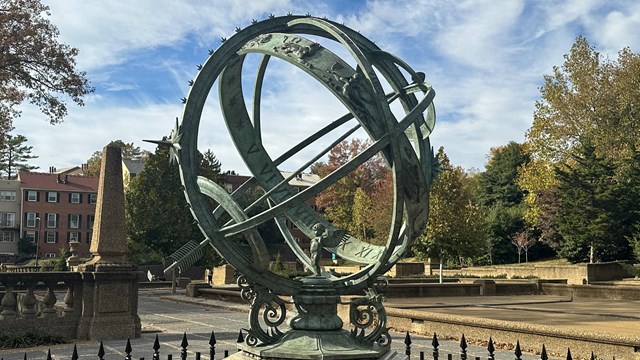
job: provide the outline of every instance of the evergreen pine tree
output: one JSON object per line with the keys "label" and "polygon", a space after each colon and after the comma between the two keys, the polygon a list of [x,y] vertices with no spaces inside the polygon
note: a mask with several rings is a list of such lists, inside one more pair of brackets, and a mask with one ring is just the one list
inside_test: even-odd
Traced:
{"label": "evergreen pine tree", "polygon": [[32,146],[25,145],[27,138],[22,135],[16,135],[14,136],[8,135],[0,149],[0,174],[4,175],[8,179],[14,179],[20,171],[30,171],[39,167],[37,166],[29,165],[28,161],[39,157],[31,154]]}

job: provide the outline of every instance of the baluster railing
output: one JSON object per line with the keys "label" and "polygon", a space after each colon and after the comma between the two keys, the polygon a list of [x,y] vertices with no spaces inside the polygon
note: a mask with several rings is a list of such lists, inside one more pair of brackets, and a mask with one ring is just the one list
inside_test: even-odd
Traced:
{"label": "baluster railing", "polygon": [[48,279],[44,281],[47,288],[46,293],[44,297],[44,302],[43,300],[44,306],[41,316],[44,318],[56,317],[56,310],[53,308],[57,300],[54,292],[54,288],[56,284],[55,280],[51,279]]}
{"label": "baluster railing", "polygon": [[3,283],[5,287],[5,293],[0,303],[2,306],[2,310],[0,313],[0,317],[2,320],[15,318],[17,314],[16,311],[16,307],[17,301],[14,292],[14,287],[17,282],[6,279]]}
{"label": "baluster railing", "polygon": [[34,292],[35,282],[27,282],[26,285],[27,290],[25,294],[22,299],[22,314],[23,318],[33,318],[37,317],[37,312],[36,308],[37,300],[35,297]]}

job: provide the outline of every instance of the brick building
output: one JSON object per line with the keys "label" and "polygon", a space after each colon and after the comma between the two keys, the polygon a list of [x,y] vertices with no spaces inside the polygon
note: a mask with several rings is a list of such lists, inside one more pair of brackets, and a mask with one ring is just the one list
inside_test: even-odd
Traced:
{"label": "brick building", "polygon": [[21,216],[20,233],[23,239],[34,241],[37,245],[39,258],[50,258],[57,257],[66,244],[73,240],[79,241],[78,256],[85,257],[90,256],[89,250],[91,242],[97,195],[98,183],[98,177],[94,177],[51,173],[37,173],[21,172],[18,177],[21,190]]}

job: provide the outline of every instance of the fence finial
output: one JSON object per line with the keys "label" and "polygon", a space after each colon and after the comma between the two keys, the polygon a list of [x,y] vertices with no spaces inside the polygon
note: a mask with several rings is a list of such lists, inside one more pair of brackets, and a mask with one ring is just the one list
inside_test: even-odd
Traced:
{"label": "fence finial", "polygon": [[518,339],[517,341],[514,353],[516,356],[515,360],[521,360],[522,353],[519,341]]}
{"label": "fence finial", "polygon": [[541,360],[548,360],[548,357],[546,349],[544,343],[542,346],[541,356]]}
{"label": "fence finial", "polygon": [[130,341],[130,338],[127,338],[127,342],[125,347],[125,351],[126,357],[125,355],[125,360],[130,360],[132,359],[131,355],[132,349]]}
{"label": "fence finial", "polygon": [[79,356],[78,357],[77,346],[74,342],[74,346],[72,354],[71,360],[78,360]]}
{"label": "fence finial", "polygon": [[187,348],[189,344],[188,343],[186,333],[185,331],[184,333],[181,345],[181,358],[182,360],[186,360],[187,356]]}
{"label": "fence finial", "polygon": [[567,353],[566,360],[572,360],[572,356],[571,353],[570,348],[568,348]]}
{"label": "fence finial", "polygon": [[159,352],[160,346],[158,335],[156,333],[156,335],[153,347],[154,351],[154,353],[152,359],[155,360],[160,360],[160,356]]}
{"label": "fence finial", "polygon": [[209,342],[210,355],[210,359],[214,359],[215,355],[215,350],[216,340],[214,332],[212,330]]}
{"label": "fence finial", "polygon": [[244,343],[244,335],[243,337],[242,329],[240,329],[239,332],[237,340],[237,343]]}
{"label": "fence finial", "polygon": [[51,351],[49,347],[46,360],[52,360],[51,353]]}
{"label": "fence finial", "polygon": [[102,360],[104,358],[105,352],[103,344],[103,343],[101,340],[98,352],[98,354],[97,354],[100,360]]}
{"label": "fence finial", "polygon": [[467,347],[466,339],[464,334],[462,334],[460,343],[460,347],[461,351],[460,352],[460,359],[462,360],[466,360],[467,358],[467,350],[466,350],[468,346]]}
{"label": "fence finial", "polygon": [[409,333],[407,330],[406,335],[404,340],[405,348],[405,353],[406,355],[410,355],[411,353],[411,345],[412,341]]}
{"label": "fence finial", "polygon": [[494,343],[492,339],[492,337],[490,337],[487,348],[489,360],[493,360],[495,357],[494,352],[495,354],[495,350]]}

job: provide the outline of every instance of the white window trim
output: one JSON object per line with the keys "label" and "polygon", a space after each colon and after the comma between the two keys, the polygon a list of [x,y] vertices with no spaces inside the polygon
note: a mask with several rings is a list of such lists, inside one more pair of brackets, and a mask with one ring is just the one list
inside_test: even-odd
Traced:
{"label": "white window trim", "polygon": [[[80,197],[81,199],[80,193],[71,193],[71,197],[70,202],[75,204],[79,204],[80,202]],[[74,199],[74,195],[75,197],[75,202]]]}
{"label": "white window trim", "polygon": [[[69,224],[69,228],[72,229],[79,229],[80,227],[80,214],[70,214]],[[75,223],[74,224],[73,218],[75,215],[76,219]]]}
{"label": "white window trim", "polygon": [[[45,243],[51,244],[56,243],[57,237],[57,233],[54,231],[47,231],[45,234]],[[49,235],[49,234],[53,234],[53,241],[50,240]]]}
{"label": "white window trim", "polygon": [[[58,196],[59,196],[58,192],[52,191],[51,192],[47,192],[47,202],[51,202],[51,203],[58,202]],[[52,201],[52,195],[53,195],[55,194],[54,200]]]}
{"label": "white window trim", "polygon": [[[36,202],[38,197],[38,192],[36,191],[27,191],[27,201],[32,202]],[[33,194],[33,199],[32,197]]]}
{"label": "white window trim", "polygon": [[[52,213],[47,213],[46,218],[47,224],[46,222],[46,227],[49,228],[57,228],[58,220],[58,214]],[[53,226],[50,226],[50,216],[53,216],[53,222],[54,222]]]}

